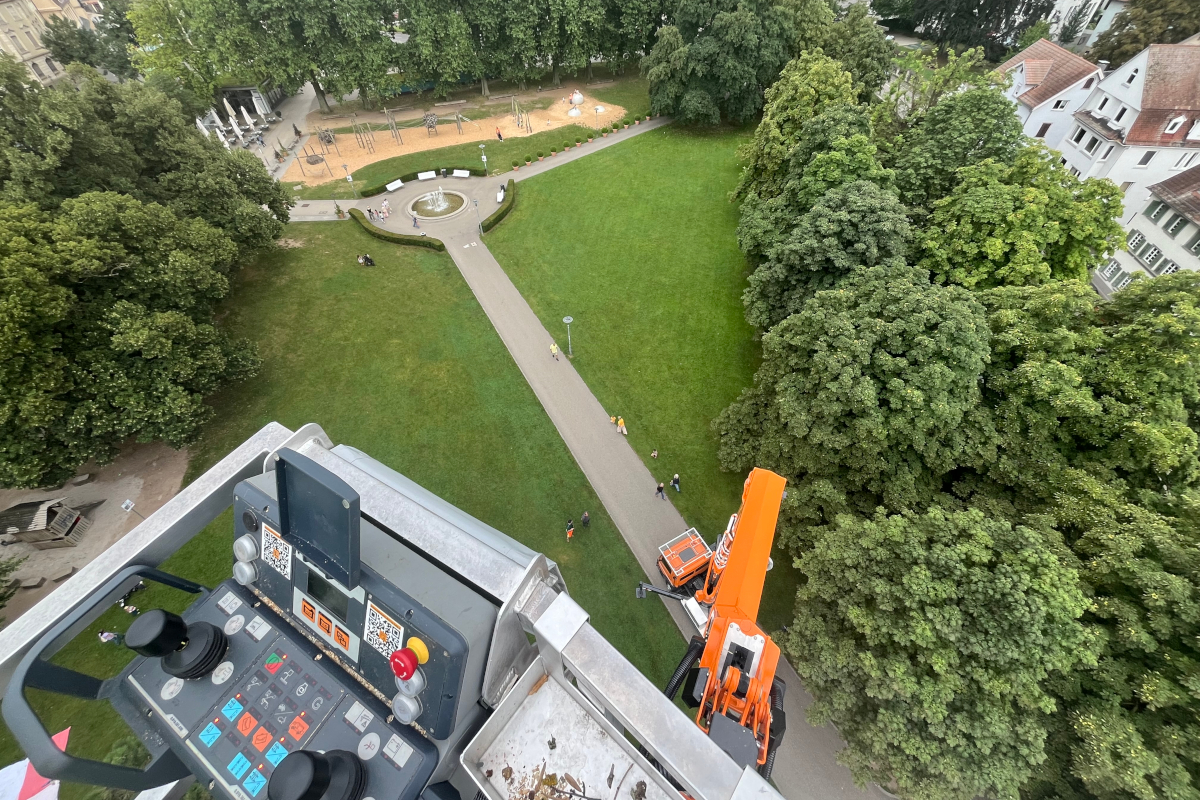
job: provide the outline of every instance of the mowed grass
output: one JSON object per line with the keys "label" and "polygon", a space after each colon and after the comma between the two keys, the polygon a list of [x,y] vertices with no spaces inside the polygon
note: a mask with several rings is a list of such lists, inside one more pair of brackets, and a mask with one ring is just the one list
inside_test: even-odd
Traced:
{"label": "mowed grass", "polygon": [[[227,331],[256,341],[264,364],[257,378],[212,398],[217,414],[192,452],[191,480],[264,425],[274,420],[294,429],[307,422],[320,423],[335,442],[356,446],[461,508],[559,563],[572,596],[590,613],[593,625],[657,685],[664,686],[686,645],[660,602],[636,600],[633,590],[641,570],[451,260],[443,254],[392,246],[367,236],[356,223],[346,222],[291,224],[283,236],[302,247],[269,252],[240,273],[221,316]],[[36,704],[51,733],[72,723],[71,751],[99,759],[126,729],[108,706],[39,694]],[[213,586],[230,575],[232,517],[228,511],[168,562],[165,568]],[[107,678],[127,663],[124,648],[100,644],[96,635],[101,627],[123,631],[132,618],[114,609],[61,653],[59,660]],[[142,608],[160,606],[168,599],[180,610],[192,599],[173,590],[153,589],[134,596]],[[567,545],[564,529],[568,517],[577,520],[586,509],[592,522]],[[0,733],[0,756],[7,764],[21,755],[7,730]],[[377,267],[359,268],[354,255],[369,251]],[[65,787],[64,800],[77,800],[81,787]]]}
{"label": "mowed grass", "polygon": [[602,84],[587,88],[588,92],[602,102],[620,106],[626,109],[626,115],[643,117],[650,113],[649,84],[647,78],[636,76],[636,66],[633,66],[633,77],[619,78],[614,84]]}
{"label": "mowed grass", "polygon": [[[747,269],[736,242],[737,206],[727,199],[740,174],[735,151],[750,131],[699,133],[672,126],[639,136],[521,183],[517,205],[506,221],[486,236],[487,244],[547,328],[567,344],[563,317],[571,314],[575,366],[608,412],[625,416],[630,443],[661,482],[680,474],[683,493],[667,492],[687,521],[712,542],[738,507],[744,475],[721,472],[711,422],[751,381],[761,350],[744,318],[741,299]],[[794,616],[795,576],[784,550],[775,549],[776,568],[769,574],[759,619],[769,631],[787,623]],[[664,542],[678,532],[663,531]],[[649,458],[656,447],[660,458]]]}

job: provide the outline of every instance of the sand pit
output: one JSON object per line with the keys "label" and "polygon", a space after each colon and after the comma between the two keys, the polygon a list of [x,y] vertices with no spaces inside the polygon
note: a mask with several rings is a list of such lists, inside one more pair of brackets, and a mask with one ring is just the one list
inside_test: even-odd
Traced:
{"label": "sand pit", "polygon": [[[388,129],[377,122],[372,124],[374,131],[374,154],[359,147],[352,132],[336,134],[337,152],[331,148],[326,160],[334,174],[330,175],[324,164],[312,165],[295,160],[280,180],[290,182],[300,182],[310,186],[345,179],[344,164],[353,172],[367,165],[398,156],[470,142],[496,140],[496,128],[500,129],[506,139],[529,136],[525,129],[518,129],[511,113],[476,119],[468,112],[463,115],[471,118],[472,122],[463,121],[461,136],[454,122],[443,122],[438,126],[436,135],[429,135],[424,127],[401,129],[402,144],[396,143]],[[533,134],[575,124],[590,128],[597,125],[596,105],[603,105],[607,111],[599,115],[599,127],[608,126],[625,116],[625,108],[603,103],[585,93],[581,117],[568,117],[570,106],[561,99],[574,90],[564,87],[562,93],[548,109],[529,111]],[[442,117],[454,117],[454,107],[433,109]],[[330,120],[324,123],[331,128],[347,126],[348,120]],[[310,137],[309,146],[320,152],[315,137]]]}

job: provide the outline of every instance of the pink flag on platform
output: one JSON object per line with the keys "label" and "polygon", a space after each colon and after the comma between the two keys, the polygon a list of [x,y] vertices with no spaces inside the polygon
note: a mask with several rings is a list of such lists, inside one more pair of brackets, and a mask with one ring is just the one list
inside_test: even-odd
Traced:
{"label": "pink flag on platform", "polygon": [[[42,777],[34,768],[32,764],[28,764],[23,784],[16,800],[28,800],[41,792],[51,783],[50,779]],[[65,751],[69,735],[70,727],[53,736],[52,740],[60,750]]]}

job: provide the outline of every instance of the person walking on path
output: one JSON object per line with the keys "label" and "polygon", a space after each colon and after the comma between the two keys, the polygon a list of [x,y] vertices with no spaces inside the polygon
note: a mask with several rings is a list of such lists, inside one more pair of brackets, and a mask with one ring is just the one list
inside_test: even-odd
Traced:
{"label": "person walking on path", "polygon": [[617,431],[622,434],[627,436],[628,434],[624,420],[622,416],[619,416],[617,420]]}
{"label": "person walking on path", "polygon": [[499,127],[497,127],[496,130],[496,134],[499,141],[503,142],[503,135]]}
{"label": "person walking on path", "polygon": [[661,497],[664,501],[667,500],[665,493],[665,487],[663,483],[659,482],[656,488],[656,496]]}
{"label": "person walking on path", "polygon": [[574,527],[573,520],[569,519],[566,525],[566,537],[568,542],[572,541],[574,533]]}
{"label": "person walking on path", "polygon": [[414,228],[418,228],[420,227],[418,221],[418,219],[416,215],[412,215],[413,226]]}
{"label": "person walking on path", "polygon": [[582,515],[581,520],[581,525],[586,528],[590,526],[590,518],[589,513],[585,510]]}
{"label": "person walking on path", "polygon": [[558,347],[556,343],[552,342],[550,346],[550,351],[552,356],[556,361],[559,360],[558,351]]}
{"label": "person walking on path", "polygon": [[677,493],[681,491],[680,486],[680,478],[678,474],[674,474],[674,475],[670,483],[674,488],[677,492]]}

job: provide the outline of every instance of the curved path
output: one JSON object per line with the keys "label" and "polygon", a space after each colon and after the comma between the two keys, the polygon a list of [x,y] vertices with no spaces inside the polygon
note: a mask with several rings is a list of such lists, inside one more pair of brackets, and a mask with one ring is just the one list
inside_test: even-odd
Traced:
{"label": "curved path", "polygon": [[[669,122],[658,118],[501,176],[461,179],[450,178],[410,183],[387,196],[394,212],[389,221],[379,226],[402,233],[417,233],[405,211],[411,201],[438,186],[461,193],[478,203],[478,216],[472,207],[442,221],[422,221],[420,231],[442,240],[458,268],[646,574],[659,586],[666,587],[655,565],[659,544],[688,528],[673,504],[654,497],[657,482],[625,438],[614,431],[607,414],[567,358],[556,361],[550,355],[551,336],[480,238],[479,221],[497,209],[496,191],[511,177],[521,181]],[[857,800],[886,797],[876,785],[863,789],[855,786],[848,770],[836,762],[835,755],[844,745],[834,728],[809,726],[803,712],[812,701],[793,669],[781,659],[779,673],[788,685],[785,702],[790,727],[778,753],[773,780],[787,800]],[[309,201],[296,207],[293,220],[334,220],[333,201]],[[664,603],[686,638],[696,633],[678,603],[671,601]],[[378,196],[352,203],[362,209],[377,207],[383,198]]]}

